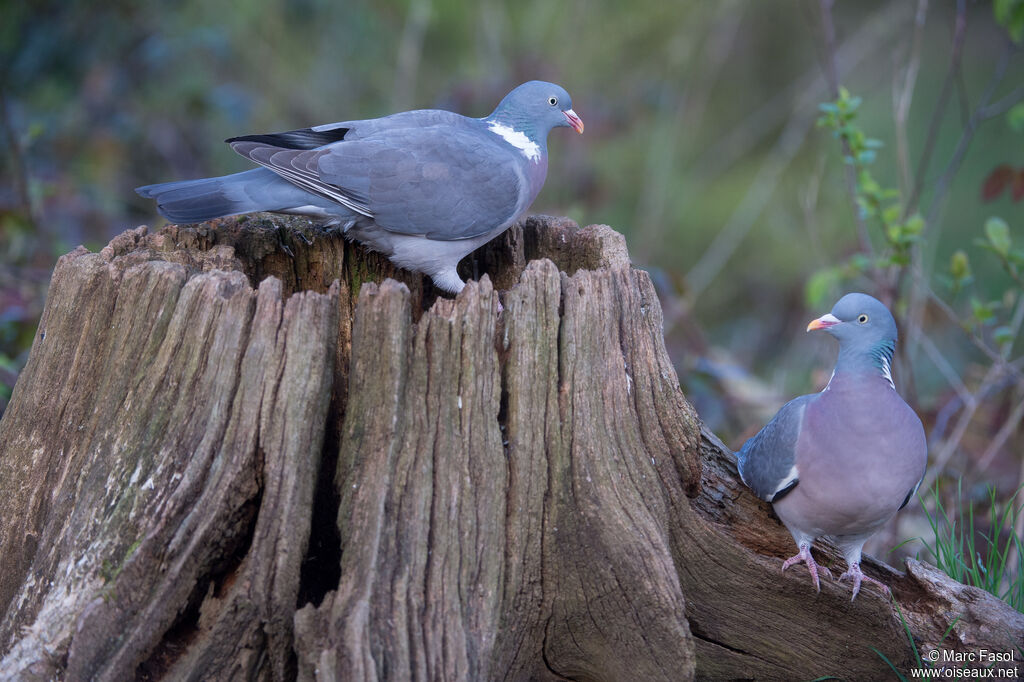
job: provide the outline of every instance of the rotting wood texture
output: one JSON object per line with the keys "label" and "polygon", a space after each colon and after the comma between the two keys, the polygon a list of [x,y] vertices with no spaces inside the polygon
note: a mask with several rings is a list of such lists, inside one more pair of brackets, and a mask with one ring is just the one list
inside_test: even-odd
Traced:
{"label": "rotting wood texture", "polygon": [[[914,654],[893,604],[868,585],[852,604],[848,587],[825,580],[818,596],[800,569],[781,575],[779,561],[793,550],[786,529],[738,481],[732,456],[702,425],[683,395],[663,344],[661,310],[648,274],[631,267],[623,238],[605,226],[578,227],[569,220],[532,217],[465,261],[465,274],[476,278],[455,301],[437,297],[427,282],[301,220],[261,217],[126,232],[97,254],[78,249],[59,260],[30,358],[0,425],[0,679],[615,680],[881,678],[891,673],[873,646],[906,671]],[[904,574],[869,560],[865,569],[889,583],[920,648],[1005,651],[1024,640],[1024,618],[998,600],[912,561]],[[821,560],[841,567],[838,555],[826,545]]]}

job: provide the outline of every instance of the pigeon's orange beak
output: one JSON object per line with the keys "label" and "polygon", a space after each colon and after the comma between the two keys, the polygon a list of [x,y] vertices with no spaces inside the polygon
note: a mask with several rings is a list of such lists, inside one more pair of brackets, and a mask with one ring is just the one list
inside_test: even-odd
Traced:
{"label": "pigeon's orange beak", "polygon": [[826,329],[839,323],[840,323],[840,320],[831,314],[826,314],[812,321],[807,326],[806,331]]}
{"label": "pigeon's orange beak", "polygon": [[578,133],[582,134],[584,131],[584,124],[577,114],[571,109],[562,111],[565,117],[566,117],[570,124],[576,131]]}

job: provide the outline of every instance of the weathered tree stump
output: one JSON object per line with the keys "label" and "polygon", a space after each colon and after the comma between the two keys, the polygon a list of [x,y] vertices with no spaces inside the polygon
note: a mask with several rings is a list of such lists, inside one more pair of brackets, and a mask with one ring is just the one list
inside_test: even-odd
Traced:
{"label": "weathered tree stump", "polygon": [[[801,569],[781,574],[780,559],[792,553],[791,539],[769,510],[739,484],[732,455],[706,431],[685,399],[663,345],[661,309],[647,274],[631,268],[622,236],[603,226],[578,227],[566,219],[530,218],[463,264],[480,277],[455,300],[439,298],[422,278],[394,270],[385,260],[297,219],[259,218],[123,233],[97,255],[80,248],[59,260],[31,355],[0,426],[0,679],[465,679],[613,680],[882,678],[890,671],[873,646],[903,670],[915,663],[895,605],[870,586],[851,604],[848,587],[825,580],[818,595]],[[888,582],[920,648],[1009,650],[1024,639],[1024,617],[992,597],[912,561],[905,575],[869,560],[866,570]],[[504,312],[498,315],[495,285],[503,292]],[[841,561],[826,545],[824,564]]]}

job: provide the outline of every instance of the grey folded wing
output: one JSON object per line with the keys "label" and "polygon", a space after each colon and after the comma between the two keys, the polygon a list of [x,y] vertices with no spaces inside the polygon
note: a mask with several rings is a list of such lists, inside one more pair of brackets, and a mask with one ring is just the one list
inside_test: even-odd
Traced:
{"label": "grey folded wing", "polygon": [[456,240],[477,237],[513,220],[520,210],[526,182],[519,160],[480,130],[441,126],[422,128],[397,128],[364,138],[343,141],[313,149],[287,149],[251,137],[231,142],[234,150],[307,191],[336,202],[373,220],[378,226],[389,231],[439,240]]}
{"label": "grey folded wing", "polygon": [[336,134],[340,130],[346,131],[343,135],[346,140],[362,139],[390,131],[404,129],[424,129],[434,126],[449,126],[455,128],[471,126],[475,120],[449,111],[441,110],[412,110],[372,119],[345,121],[315,126],[309,129],[310,133],[325,135]]}
{"label": "grey folded wing", "polygon": [[799,482],[799,473],[796,466],[796,447],[800,436],[804,413],[809,401],[814,399],[816,395],[806,395],[797,398],[784,405],[769,423],[745,443],[737,454],[740,474],[745,484],[749,486],[759,498],[772,502],[777,501],[793,490]]}
{"label": "grey folded wing", "polygon": [[420,128],[436,125],[465,126],[471,119],[444,110],[419,110],[404,112],[374,119],[346,121],[275,133],[248,135],[229,138],[225,141],[230,144],[237,142],[257,142],[284,149],[307,150],[315,149],[344,140],[354,140],[364,138],[381,132],[402,128]]}

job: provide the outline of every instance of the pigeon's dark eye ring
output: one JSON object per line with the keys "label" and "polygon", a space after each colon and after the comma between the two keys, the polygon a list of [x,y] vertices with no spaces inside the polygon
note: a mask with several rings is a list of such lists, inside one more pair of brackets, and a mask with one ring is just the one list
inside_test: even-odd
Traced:
{"label": "pigeon's dark eye ring", "polygon": [[555,96],[551,96],[548,101],[551,106],[555,106],[558,104],[558,100]]}
{"label": "pigeon's dark eye ring", "polygon": [[858,322],[862,324],[866,323],[869,320],[868,315],[864,314],[862,314],[858,316]]}

